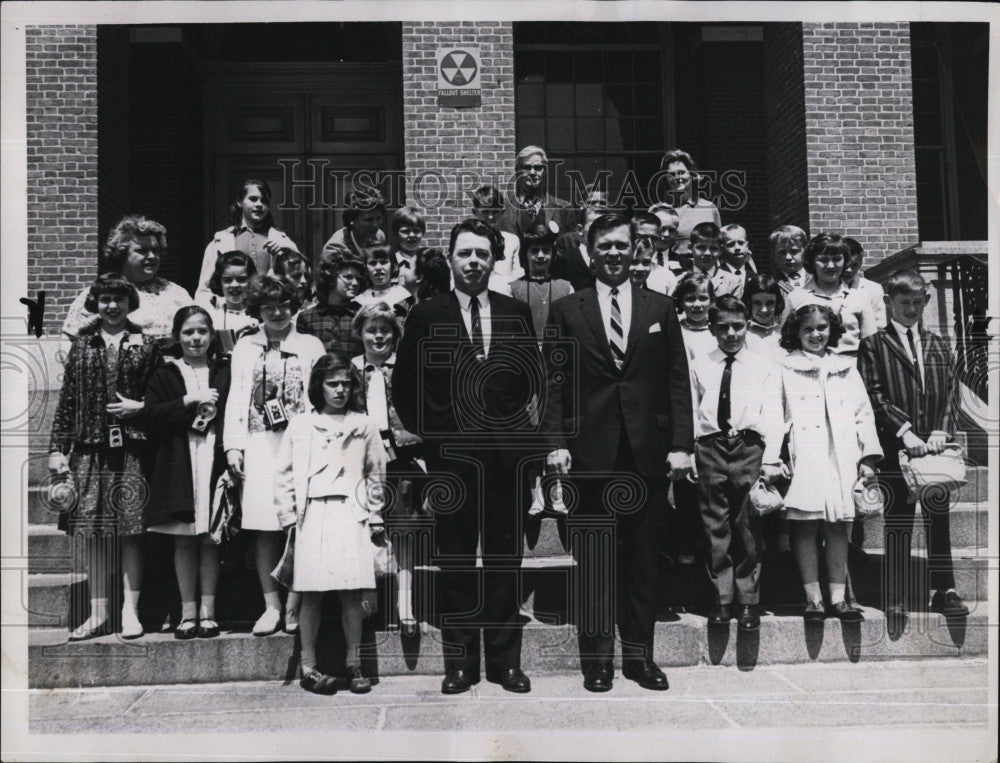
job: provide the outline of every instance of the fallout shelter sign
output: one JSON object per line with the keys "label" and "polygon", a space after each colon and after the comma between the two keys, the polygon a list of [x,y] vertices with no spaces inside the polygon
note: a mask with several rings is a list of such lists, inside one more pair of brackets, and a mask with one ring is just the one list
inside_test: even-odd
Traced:
{"label": "fallout shelter sign", "polygon": [[441,46],[437,52],[438,74],[438,105],[443,106],[464,108],[481,106],[481,59],[479,46]]}

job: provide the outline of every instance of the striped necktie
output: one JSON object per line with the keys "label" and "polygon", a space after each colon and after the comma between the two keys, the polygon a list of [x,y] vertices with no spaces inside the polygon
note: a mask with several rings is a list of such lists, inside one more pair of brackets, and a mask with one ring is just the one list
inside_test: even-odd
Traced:
{"label": "striped necktie", "polygon": [[611,314],[610,319],[611,329],[611,333],[609,337],[609,344],[615,364],[618,370],[622,369],[625,351],[625,341],[622,326],[622,321],[619,303],[618,302],[618,289],[614,287],[611,291]]}

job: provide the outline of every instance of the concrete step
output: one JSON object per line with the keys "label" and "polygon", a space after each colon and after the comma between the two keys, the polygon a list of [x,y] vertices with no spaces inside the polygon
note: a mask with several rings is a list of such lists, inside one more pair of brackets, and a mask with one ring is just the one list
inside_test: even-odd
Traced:
{"label": "concrete step", "polygon": [[[864,609],[865,622],[845,625],[833,619],[820,623],[804,623],[797,609],[764,614],[759,632],[739,633],[735,627],[709,628],[703,618],[685,613],[672,622],[657,622],[654,659],[665,668],[706,664],[736,666],[747,671],[757,665],[851,661],[986,655],[988,646],[988,623],[984,605],[973,604],[973,614],[965,620],[949,621],[938,615],[914,614],[903,632],[890,634],[883,614],[875,609]],[[140,640],[125,642],[114,636],[67,644],[65,630],[33,630],[29,636],[29,686],[39,688],[221,682],[256,680],[295,679],[298,660],[298,639],[282,634],[259,639],[245,632],[225,632],[216,639],[179,641],[169,633],[149,634]],[[443,666],[440,632],[433,628],[414,639],[402,639],[398,633],[368,631],[365,638],[365,673],[383,678],[414,674],[442,674]],[[545,626],[529,620],[523,629],[522,666],[529,675],[579,670],[577,642],[573,626]],[[340,625],[335,619],[326,619],[321,627],[319,661],[321,668],[336,675],[342,669]]]}
{"label": "concrete step", "polygon": [[[566,556],[525,558],[520,574],[519,600],[523,611],[542,623],[559,626],[569,621],[571,580],[573,559]],[[21,594],[30,627],[74,627],[88,617],[89,600],[85,581],[74,584],[70,573],[37,573],[26,576],[26,589]],[[261,611],[261,596],[255,572],[244,566],[223,569],[217,594],[218,617],[243,624],[252,623]],[[171,562],[165,563],[160,549],[158,562],[154,556],[148,566],[140,609],[144,622],[155,625],[179,617],[179,600]],[[662,611],[682,605],[690,609],[706,608],[712,604],[712,591],[702,567],[663,568],[658,601]],[[790,553],[767,558],[762,568],[761,601],[769,605],[797,606],[803,599],[801,583]],[[957,590],[964,598],[986,602],[989,598],[989,560],[985,551],[956,549],[953,558]],[[850,566],[855,594],[862,604],[879,607],[882,603],[882,554],[855,550],[851,553]],[[415,569],[415,595],[417,611],[430,620],[438,590],[439,568],[423,564]],[[926,586],[928,564],[925,551],[918,549],[912,555],[909,573],[910,606],[915,610],[926,608],[931,593]],[[380,601],[395,601],[394,581],[380,581]],[[118,581],[112,577],[108,588],[116,602]]]}
{"label": "concrete step", "polygon": [[[950,538],[952,548],[987,548],[989,544],[989,511],[986,503],[957,502],[951,505],[949,512]],[[884,534],[885,520],[884,515],[863,521],[864,539],[863,548],[868,549],[884,549]],[[927,548],[927,536],[923,522],[914,521],[911,542],[912,548]],[[921,510],[917,507],[918,517]]]}

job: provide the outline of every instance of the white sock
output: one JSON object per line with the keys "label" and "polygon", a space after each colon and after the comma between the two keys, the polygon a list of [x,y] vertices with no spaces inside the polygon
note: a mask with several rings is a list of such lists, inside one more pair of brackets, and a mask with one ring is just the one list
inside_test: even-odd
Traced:
{"label": "white sock", "polygon": [[202,595],[200,605],[200,619],[215,619],[215,595]]}
{"label": "white sock", "polygon": [[822,602],[822,595],[819,582],[808,583],[804,584],[805,593],[808,602]]}
{"label": "white sock", "polygon": [[184,601],[182,604],[182,620],[194,620],[197,613],[197,604],[193,601]]}
{"label": "white sock", "polygon": [[831,584],[829,586],[831,602],[833,604],[839,603],[845,600],[845,594],[846,584]]}
{"label": "white sock", "polygon": [[281,611],[281,606],[280,595],[277,591],[269,593],[264,593],[265,605],[266,609],[272,609],[279,612]]}

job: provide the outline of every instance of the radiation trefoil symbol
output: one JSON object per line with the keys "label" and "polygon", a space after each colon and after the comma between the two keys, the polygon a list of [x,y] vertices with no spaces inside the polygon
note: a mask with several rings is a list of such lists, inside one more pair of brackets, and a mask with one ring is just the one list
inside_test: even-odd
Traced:
{"label": "radiation trefoil symbol", "polygon": [[446,54],[442,59],[440,66],[442,75],[448,84],[457,87],[465,86],[474,80],[478,73],[478,69],[475,59],[468,52],[461,50],[455,50]]}

